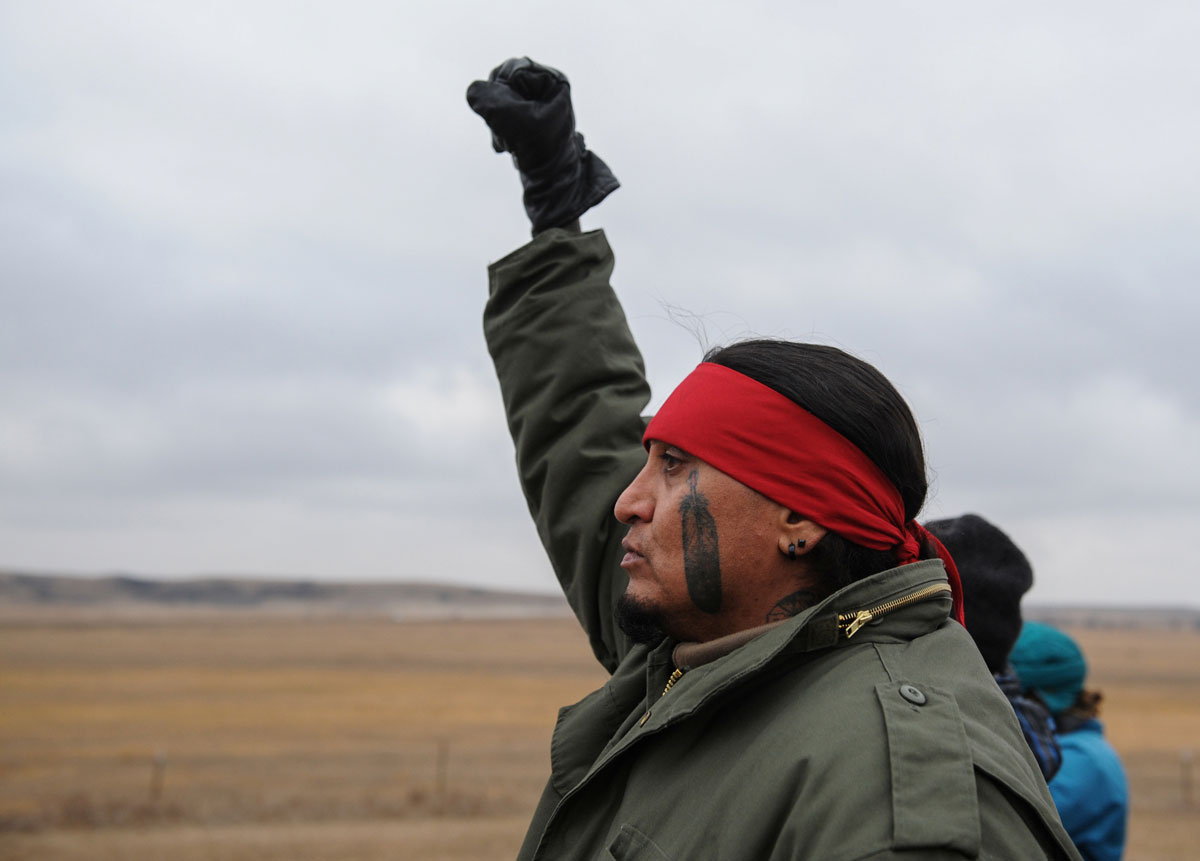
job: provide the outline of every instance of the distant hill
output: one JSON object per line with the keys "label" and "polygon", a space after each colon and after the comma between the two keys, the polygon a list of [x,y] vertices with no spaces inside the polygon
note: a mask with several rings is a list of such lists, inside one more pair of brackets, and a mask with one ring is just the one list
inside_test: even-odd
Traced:
{"label": "distant hill", "polygon": [[0,613],[9,618],[18,617],[24,612],[41,615],[55,609],[126,615],[133,613],[169,614],[186,612],[253,611],[286,614],[355,613],[390,616],[396,619],[526,617],[569,615],[569,607],[561,596],[422,582],[344,582],[216,577],[176,580],[153,579],[123,575],[91,577],[0,570]]}
{"label": "distant hill", "polygon": [[[570,615],[570,611],[563,596],[424,582],[351,582],[222,577],[169,580],[120,575],[94,577],[0,570],[0,620],[52,614],[165,617],[230,611],[261,612],[283,615],[355,614],[383,615],[400,620],[463,618],[522,618]],[[1200,631],[1200,609],[1185,608],[1052,606],[1026,606],[1024,616],[1058,626],[1082,628],[1192,628]]]}
{"label": "distant hill", "polygon": [[1200,631],[1200,609],[1155,607],[1127,608],[1111,607],[1061,606],[1023,606],[1024,617],[1059,627],[1088,628],[1191,628]]}

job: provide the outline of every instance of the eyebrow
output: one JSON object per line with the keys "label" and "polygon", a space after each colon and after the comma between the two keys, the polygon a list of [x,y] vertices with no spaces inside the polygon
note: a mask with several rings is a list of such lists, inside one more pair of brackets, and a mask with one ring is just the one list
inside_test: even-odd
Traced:
{"label": "eyebrow", "polygon": [[698,459],[695,455],[680,446],[669,443],[664,440],[651,438],[650,443],[660,443],[668,449],[677,452],[685,457],[693,459]]}

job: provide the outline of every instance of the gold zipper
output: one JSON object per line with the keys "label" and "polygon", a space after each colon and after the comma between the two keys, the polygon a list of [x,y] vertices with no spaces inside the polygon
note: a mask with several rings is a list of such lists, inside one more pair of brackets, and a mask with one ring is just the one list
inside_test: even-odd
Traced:
{"label": "gold zipper", "polygon": [[[684,675],[684,670],[677,668],[671,674],[661,695],[660,698],[664,697],[674,685]],[[651,710],[649,708],[639,722],[639,726],[644,726],[651,714]]]}
{"label": "gold zipper", "polygon": [[683,669],[676,668],[670,676],[662,693],[660,696],[665,696],[674,685],[681,678],[684,673]]}
{"label": "gold zipper", "polygon": [[851,637],[866,624],[896,610],[924,600],[933,596],[951,592],[949,583],[939,583],[925,588],[869,609],[838,614],[838,628],[844,632],[847,639]]}

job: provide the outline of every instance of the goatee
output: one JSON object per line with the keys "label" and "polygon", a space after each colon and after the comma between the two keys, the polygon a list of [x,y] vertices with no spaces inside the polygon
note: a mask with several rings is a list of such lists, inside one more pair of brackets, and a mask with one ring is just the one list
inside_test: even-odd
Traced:
{"label": "goatee", "polygon": [[661,620],[659,613],[631,597],[628,593],[624,593],[618,600],[615,610],[615,618],[619,628],[635,643],[646,645],[655,645],[666,636],[660,626]]}

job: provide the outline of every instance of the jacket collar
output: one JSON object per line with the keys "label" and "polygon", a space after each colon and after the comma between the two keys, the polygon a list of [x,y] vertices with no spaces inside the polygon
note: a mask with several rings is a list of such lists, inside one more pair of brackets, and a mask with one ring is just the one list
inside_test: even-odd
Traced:
{"label": "jacket collar", "polygon": [[662,691],[661,678],[671,673],[671,665],[685,671],[690,683],[672,692],[673,706],[689,711],[695,700],[736,684],[786,656],[878,640],[912,639],[936,628],[949,618],[951,602],[948,590],[943,596],[915,603],[867,623],[848,640],[838,620],[916,593],[927,587],[948,583],[941,560],[925,560],[883,571],[845,587],[818,604],[782,622],[744,631],[703,644],[688,644],[667,640],[652,652],[647,669],[647,693],[652,705]]}

